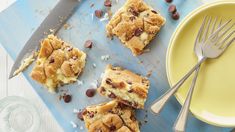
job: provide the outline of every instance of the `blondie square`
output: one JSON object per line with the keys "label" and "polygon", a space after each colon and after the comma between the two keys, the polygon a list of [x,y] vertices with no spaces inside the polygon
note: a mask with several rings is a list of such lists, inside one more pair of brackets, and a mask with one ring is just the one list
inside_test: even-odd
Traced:
{"label": "blondie square", "polygon": [[134,109],[128,106],[122,104],[115,100],[109,102],[93,106],[90,106],[85,109],[83,113],[83,117],[85,122],[86,127],[88,130],[88,132],[140,132],[138,122],[135,117]]}
{"label": "blondie square", "polygon": [[48,35],[48,37],[41,41],[41,47],[37,58],[36,63],[31,73],[31,77],[36,81],[44,85],[50,92],[54,92],[58,86],[71,83],[76,81],[78,76],[82,71],[85,65],[86,54],[78,49],[65,42],[53,35]]}
{"label": "blondie square", "polygon": [[134,56],[142,54],[146,44],[147,46],[157,33],[158,33],[165,22],[165,18],[163,17],[157,12],[141,0],[127,0],[123,7],[118,10],[106,26],[106,29],[108,37],[110,37],[117,36],[125,46],[131,50]]}
{"label": "blondie square", "polygon": [[114,67],[110,65],[108,65],[105,70],[105,71],[100,87],[97,89],[100,94],[110,98],[116,99],[121,102],[134,108],[138,109],[142,109],[144,108],[144,104],[147,98],[149,86],[150,84],[148,79],[139,75],[136,74],[128,70],[124,69],[120,67]]}

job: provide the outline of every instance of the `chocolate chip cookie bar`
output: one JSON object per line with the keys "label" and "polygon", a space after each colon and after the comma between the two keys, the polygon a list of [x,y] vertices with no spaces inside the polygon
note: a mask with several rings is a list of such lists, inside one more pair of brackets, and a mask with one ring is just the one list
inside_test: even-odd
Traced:
{"label": "chocolate chip cookie bar", "polygon": [[115,14],[107,25],[106,28],[108,37],[113,37],[114,35],[118,37],[125,46],[131,50],[134,56],[139,55],[142,53],[146,45],[148,45],[153,38],[158,33],[165,22],[165,18],[163,17],[157,12],[141,0],[127,0],[124,6],[120,9]]}
{"label": "chocolate chip cookie bar", "polygon": [[140,132],[138,122],[135,117],[134,110],[134,109],[130,107],[120,103],[118,101],[114,100],[109,102],[93,106],[90,106],[85,109],[83,113],[83,118],[85,122],[86,127],[88,130],[88,132]]}
{"label": "chocolate chip cookie bar", "polygon": [[31,77],[36,81],[44,85],[51,92],[55,92],[57,87],[62,85],[71,83],[76,81],[78,76],[82,71],[85,65],[86,54],[78,49],[65,42],[53,35],[48,35],[48,37],[41,41],[41,46],[36,63],[31,73]]}
{"label": "chocolate chip cookie bar", "polygon": [[144,104],[147,98],[148,91],[149,87],[150,84],[148,79],[139,75],[136,74],[128,70],[124,69],[120,67],[114,67],[110,65],[108,65],[105,70],[105,71],[100,87],[97,89],[100,94],[110,98],[116,99],[121,102],[125,104],[133,107],[138,109],[142,109],[144,108]]}

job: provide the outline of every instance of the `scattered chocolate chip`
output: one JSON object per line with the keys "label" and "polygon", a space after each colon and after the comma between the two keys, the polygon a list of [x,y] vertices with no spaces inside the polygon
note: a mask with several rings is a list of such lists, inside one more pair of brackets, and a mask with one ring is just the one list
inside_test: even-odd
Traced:
{"label": "scattered chocolate chip", "polygon": [[103,11],[101,10],[95,10],[95,15],[97,18],[101,18],[103,14]]}
{"label": "scattered chocolate chip", "polygon": [[78,112],[77,115],[78,119],[81,119],[79,120],[84,121],[83,115],[84,111],[85,110]]}
{"label": "scattered chocolate chip", "polygon": [[66,93],[63,97],[64,102],[67,103],[68,103],[72,100],[72,96],[67,94]]}
{"label": "scattered chocolate chip", "polygon": [[141,28],[137,28],[134,33],[135,36],[140,36],[142,34],[143,30]]}
{"label": "scattered chocolate chip", "polygon": [[93,3],[89,6],[92,7],[94,6],[94,3]]}
{"label": "scattered chocolate chip", "polygon": [[111,1],[109,0],[105,0],[104,5],[104,6],[109,7],[113,6],[112,5]]}
{"label": "scattered chocolate chip", "polygon": [[84,45],[86,48],[92,48],[93,42],[91,40],[87,40]]}
{"label": "scattered chocolate chip", "polygon": [[164,0],[168,3],[170,3],[174,0]]}
{"label": "scattered chocolate chip", "polygon": [[172,14],[172,18],[175,20],[177,20],[181,17],[180,16],[178,12],[176,12]]}
{"label": "scattered chocolate chip", "polygon": [[50,65],[52,62],[53,64],[55,60],[53,59],[55,58],[51,58],[49,61]]}
{"label": "scattered chocolate chip", "polygon": [[172,5],[169,6],[168,11],[168,12],[172,13],[175,13],[177,11],[176,6],[172,4]]}
{"label": "scattered chocolate chip", "polygon": [[116,95],[114,93],[110,93],[108,96],[111,98],[116,98]]}
{"label": "scattered chocolate chip", "polygon": [[112,84],[112,80],[109,78],[107,78],[106,81],[107,84],[110,85]]}
{"label": "scattered chocolate chip", "polygon": [[153,10],[151,10],[153,13],[158,14],[157,11]]}
{"label": "scattered chocolate chip", "polygon": [[93,97],[95,95],[96,91],[96,89],[92,88],[88,89],[87,88],[86,95],[89,97]]}
{"label": "scattered chocolate chip", "polygon": [[111,124],[110,131],[112,131],[116,130],[116,128],[113,124],[112,126]]}

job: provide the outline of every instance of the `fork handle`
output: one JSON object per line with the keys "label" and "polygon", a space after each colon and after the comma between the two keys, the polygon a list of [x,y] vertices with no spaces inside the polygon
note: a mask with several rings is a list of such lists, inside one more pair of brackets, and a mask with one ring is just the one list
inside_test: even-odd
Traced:
{"label": "fork handle", "polygon": [[179,88],[191,74],[198,68],[201,64],[202,63],[206,60],[206,57],[203,57],[188,73],[179,81],[171,88],[164,94],[161,96],[156,100],[154,102],[151,106],[150,108],[153,113],[155,114],[159,114],[162,109],[171,96],[176,92]]}
{"label": "fork handle", "polygon": [[191,85],[186,99],[177,118],[177,120],[176,120],[173,128],[175,132],[184,132],[185,130],[185,128],[186,124],[189,111],[190,104],[192,97],[194,89],[198,75],[200,69],[200,65],[196,70],[196,73],[195,74]]}

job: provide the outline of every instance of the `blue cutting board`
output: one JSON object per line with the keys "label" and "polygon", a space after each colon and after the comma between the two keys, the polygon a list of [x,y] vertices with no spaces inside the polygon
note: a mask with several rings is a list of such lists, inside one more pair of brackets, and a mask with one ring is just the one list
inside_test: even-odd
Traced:
{"label": "blue cutting board", "polygon": [[[74,15],[67,21],[73,27],[68,30],[62,28],[59,32],[58,36],[84,51],[88,54],[85,70],[79,78],[80,80],[84,81],[84,85],[80,86],[76,83],[65,86],[61,89],[69,89],[69,93],[72,93],[73,98],[71,103],[66,104],[58,99],[59,94],[51,94],[34,81],[30,79],[28,75],[32,68],[32,66],[27,69],[24,74],[27,79],[52,113],[65,132],[82,131],[86,131],[85,129],[81,130],[79,126],[84,126],[84,122],[80,121],[73,112],[73,108],[81,109],[89,105],[95,104],[106,101],[107,99],[97,94],[95,97],[91,98],[86,97],[85,92],[90,86],[92,82],[98,79],[103,71],[105,66],[109,63],[127,68],[137,73],[144,75],[150,70],[154,71],[151,77],[150,76],[151,85],[147,102],[146,103],[146,108],[148,108],[152,102],[166,91],[169,87],[166,76],[165,67],[165,57],[168,44],[171,36],[176,27],[183,18],[192,10],[201,5],[200,0],[174,0],[174,4],[176,4],[181,15],[180,20],[176,21],[172,20],[167,10],[169,5],[163,1],[165,0],[144,0],[168,19],[166,24],[154,40],[148,47],[152,50],[149,52],[137,57],[133,57],[130,51],[122,45],[118,39],[111,40],[105,37],[105,26],[107,21],[100,22],[95,16],[93,20],[91,15],[95,9],[105,9],[103,6],[103,0],[84,0],[79,6]],[[55,6],[58,0],[19,0],[0,14],[0,42],[10,55],[14,59],[35,30],[53,7]],[[159,116],[154,116],[148,110],[148,122],[142,125],[141,130],[144,132],[168,132],[172,131],[172,127],[181,107],[173,96]],[[196,119],[191,115],[189,115],[189,121],[187,127],[187,131],[194,132],[202,132],[206,131],[211,132],[216,132],[229,131],[229,128],[221,128],[209,125]],[[84,42],[89,39],[95,43],[91,51],[84,48]],[[137,110],[137,116],[139,120],[144,120],[145,110]],[[112,10],[116,10],[123,4],[125,0],[119,0],[119,4],[114,2]],[[111,56],[108,61],[101,61],[100,57],[107,54]],[[78,124],[78,128],[73,128],[69,121],[73,121]],[[95,68],[91,67],[94,62],[98,66]],[[94,7],[89,7],[93,3]],[[138,62],[143,61],[143,63]]]}

